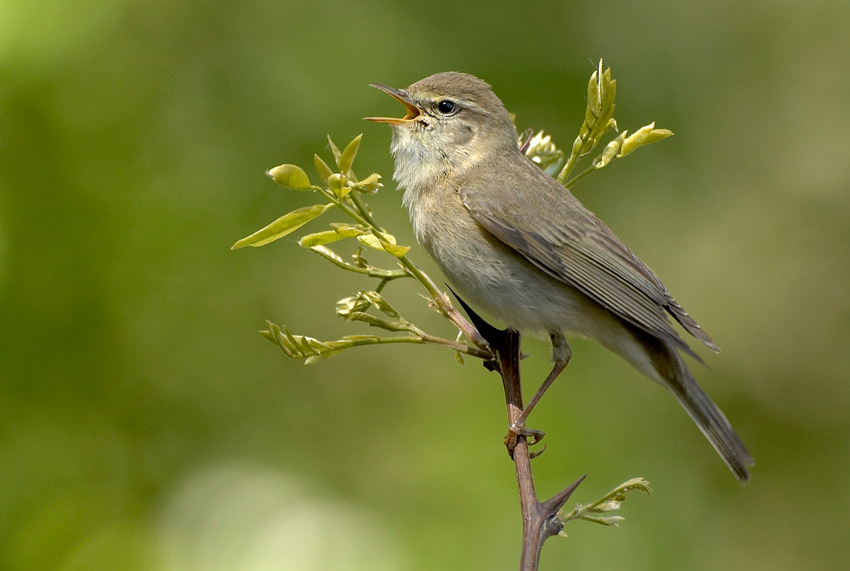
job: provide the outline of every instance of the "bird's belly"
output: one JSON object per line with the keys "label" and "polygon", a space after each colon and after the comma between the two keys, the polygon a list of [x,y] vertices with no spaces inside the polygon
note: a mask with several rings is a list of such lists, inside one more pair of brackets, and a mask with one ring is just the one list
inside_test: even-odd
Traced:
{"label": "bird's belly", "polygon": [[598,339],[608,337],[610,329],[618,327],[609,312],[574,288],[549,276],[526,260],[522,255],[504,244],[471,221],[475,226],[466,227],[460,235],[436,237],[423,241],[423,245],[440,267],[457,293],[472,307],[486,316],[494,317],[511,328],[530,333],[544,333],[560,330]]}

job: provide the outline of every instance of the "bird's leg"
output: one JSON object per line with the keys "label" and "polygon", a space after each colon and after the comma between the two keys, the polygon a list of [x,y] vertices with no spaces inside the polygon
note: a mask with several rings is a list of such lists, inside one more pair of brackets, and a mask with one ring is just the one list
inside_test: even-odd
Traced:
{"label": "bird's leg", "polygon": [[531,445],[537,442],[545,435],[542,431],[525,428],[525,422],[536,405],[554,381],[567,366],[572,358],[572,351],[566,339],[560,331],[551,331],[550,336],[552,344],[552,359],[554,363],[552,370],[537,391],[511,426],[508,438],[514,440],[519,435],[532,438]]}

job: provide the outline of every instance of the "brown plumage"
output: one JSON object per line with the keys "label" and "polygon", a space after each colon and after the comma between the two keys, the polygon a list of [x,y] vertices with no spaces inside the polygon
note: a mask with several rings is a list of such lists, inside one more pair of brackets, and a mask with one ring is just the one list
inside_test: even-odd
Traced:
{"label": "brown plumage", "polygon": [[568,363],[571,353],[562,333],[566,332],[593,338],[672,392],[740,481],[748,481],[752,457],[721,411],[697,384],[680,355],[681,351],[701,361],[672,325],[669,316],[710,349],[718,351],[717,345],[672,297],[659,278],[595,216],[567,190],[519,152],[515,128],[503,104],[484,81],[467,74],[447,71],[424,79],[401,91],[377,85],[404,104],[408,114],[402,119],[374,118],[393,125],[392,151],[395,159],[395,178],[405,190],[404,203],[408,207],[418,241],[436,261],[460,295],[475,308],[496,317],[517,330],[551,335],[555,367],[544,385],[548,385]]}

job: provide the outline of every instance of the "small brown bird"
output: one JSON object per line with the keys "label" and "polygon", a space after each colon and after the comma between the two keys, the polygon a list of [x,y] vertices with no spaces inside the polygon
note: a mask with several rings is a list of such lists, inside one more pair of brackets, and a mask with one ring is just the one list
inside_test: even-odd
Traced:
{"label": "small brown bird", "polygon": [[669,316],[710,349],[719,350],[711,339],[671,296],[657,276],[565,188],[522,154],[509,113],[487,83],[467,73],[445,72],[426,77],[401,91],[374,83],[405,106],[404,118],[367,118],[393,126],[391,150],[395,161],[394,178],[405,191],[403,201],[409,212],[417,240],[441,268],[453,286],[467,302],[516,330],[548,334],[552,340],[554,368],[540,389],[544,391],[569,362],[572,353],[563,332],[595,339],[648,377],[671,391],[739,480],[746,483],[753,459],[719,408],[697,384],[679,352],[700,360],[669,322]]}

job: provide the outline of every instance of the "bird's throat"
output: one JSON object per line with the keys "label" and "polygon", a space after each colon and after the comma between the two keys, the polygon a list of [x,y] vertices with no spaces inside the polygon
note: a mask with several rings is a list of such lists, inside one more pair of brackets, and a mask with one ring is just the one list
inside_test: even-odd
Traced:
{"label": "bird's throat", "polygon": [[458,168],[456,156],[451,154],[424,140],[411,130],[404,127],[394,129],[391,151],[394,158],[395,169],[393,178],[401,188],[410,190],[419,189],[430,186],[436,180],[447,176]]}

